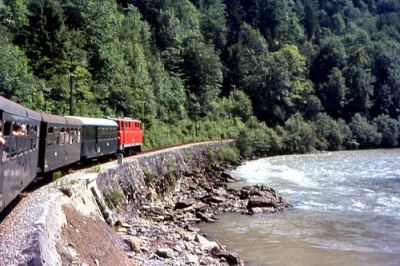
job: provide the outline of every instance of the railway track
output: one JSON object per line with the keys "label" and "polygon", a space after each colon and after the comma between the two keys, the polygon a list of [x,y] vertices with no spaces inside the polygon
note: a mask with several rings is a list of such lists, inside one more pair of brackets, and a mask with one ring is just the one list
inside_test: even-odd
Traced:
{"label": "railway track", "polygon": [[[44,176],[40,176],[35,179],[14,199],[0,214],[0,225],[4,219],[8,216],[23,198],[27,197],[38,189],[49,184],[53,182],[53,172]],[[61,171],[62,176],[87,169],[97,165],[103,164],[108,162],[116,160],[116,154],[111,156],[101,157],[96,159],[90,160],[83,162],[79,162],[58,170],[56,172]],[[128,158],[134,157],[138,155],[142,155],[155,152],[166,150],[183,146],[190,145],[209,143],[214,141],[194,141],[180,144],[167,145],[142,151],[134,155],[127,157]]]}

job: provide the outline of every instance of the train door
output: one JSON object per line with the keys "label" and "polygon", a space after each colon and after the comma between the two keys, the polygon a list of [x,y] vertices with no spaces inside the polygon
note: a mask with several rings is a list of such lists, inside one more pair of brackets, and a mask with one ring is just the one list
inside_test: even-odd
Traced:
{"label": "train door", "polygon": [[101,150],[100,143],[99,135],[100,137],[99,130],[100,130],[99,127],[96,126],[95,129],[95,138],[96,144],[95,142],[96,153],[100,154]]}

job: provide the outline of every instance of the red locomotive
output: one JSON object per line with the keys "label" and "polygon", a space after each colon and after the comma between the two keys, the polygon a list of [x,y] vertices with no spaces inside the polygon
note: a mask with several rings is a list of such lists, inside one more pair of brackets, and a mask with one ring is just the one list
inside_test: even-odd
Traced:
{"label": "red locomotive", "polygon": [[129,118],[112,118],[118,125],[118,151],[128,154],[126,155],[131,155],[141,150],[141,146],[143,142],[143,124],[140,120],[136,120]]}

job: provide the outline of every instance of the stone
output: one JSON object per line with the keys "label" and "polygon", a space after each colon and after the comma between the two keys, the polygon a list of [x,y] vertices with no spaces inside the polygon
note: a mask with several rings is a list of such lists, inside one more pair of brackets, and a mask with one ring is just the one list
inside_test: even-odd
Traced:
{"label": "stone", "polygon": [[162,258],[174,258],[175,256],[175,255],[172,249],[168,248],[159,248],[158,250],[157,248],[156,255],[157,255],[161,257]]}
{"label": "stone", "polygon": [[127,228],[121,227],[117,227],[116,230],[116,232],[125,233],[127,233],[128,229],[127,231]]}
{"label": "stone", "polygon": [[175,203],[175,209],[184,209],[189,207],[193,205],[194,203],[194,201],[190,199],[188,200],[179,200],[179,201]]}
{"label": "stone", "polygon": [[222,172],[221,174],[221,178],[222,177],[229,182],[236,182],[240,180],[241,179],[228,172]]}
{"label": "stone", "polygon": [[200,245],[203,249],[208,250],[215,248],[213,247],[218,247],[218,244],[214,241],[210,241],[208,240],[204,237],[199,234],[197,234],[195,239]]}
{"label": "stone", "polygon": [[212,218],[208,215],[201,212],[197,212],[196,214],[196,218],[197,217],[206,222],[211,223],[215,222],[215,219]]}
{"label": "stone", "polygon": [[197,264],[199,261],[199,257],[196,255],[192,254],[188,254],[186,258],[188,263],[193,264]]}
{"label": "stone", "polygon": [[179,253],[179,254],[183,252],[183,250],[181,246],[180,245],[176,245],[173,249],[175,251]]}
{"label": "stone", "polygon": [[231,265],[237,265],[241,263],[239,256],[235,253],[224,251],[219,253],[219,257],[222,259],[224,258],[228,264],[229,263]]}
{"label": "stone", "polygon": [[210,198],[210,202],[216,203],[220,203],[225,201],[226,200],[222,197],[217,196],[213,196],[211,197]]}
{"label": "stone", "polygon": [[130,237],[124,240],[125,244],[127,244],[129,247],[131,251],[139,252],[140,251],[141,243],[141,239],[137,237],[133,236]]}
{"label": "stone", "polygon": [[210,265],[215,263],[215,261],[211,256],[207,256],[205,259],[206,264],[209,265]]}
{"label": "stone", "polygon": [[271,207],[276,208],[276,203],[273,199],[268,197],[269,198],[259,197],[251,197],[248,202],[248,203],[247,207],[250,208],[259,207],[263,208],[264,207]]}
{"label": "stone", "polygon": [[134,236],[138,235],[137,234],[137,230],[135,229],[130,228],[132,229],[128,229],[127,234]]}
{"label": "stone", "polygon": [[187,241],[193,241],[195,239],[196,235],[197,234],[191,233],[185,233],[184,240]]}

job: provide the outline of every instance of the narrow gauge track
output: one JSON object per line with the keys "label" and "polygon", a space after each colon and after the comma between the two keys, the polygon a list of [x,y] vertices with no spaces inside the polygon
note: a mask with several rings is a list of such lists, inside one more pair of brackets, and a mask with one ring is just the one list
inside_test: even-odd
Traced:
{"label": "narrow gauge track", "polygon": [[[22,199],[40,188],[53,182],[54,181],[52,177],[53,172],[46,175],[37,177],[0,213],[0,225],[5,218],[9,215]],[[116,159],[116,155],[112,155],[110,156],[106,156],[82,162],[75,163],[67,167],[56,170],[61,172],[63,176],[69,174],[91,168],[91,167],[113,161]],[[149,153],[165,150],[182,146],[189,145],[199,144],[211,142],[212,141],[194,141],[180,144],[167,145],[138,152],[137,154],[125,158],[128,158]]]}

